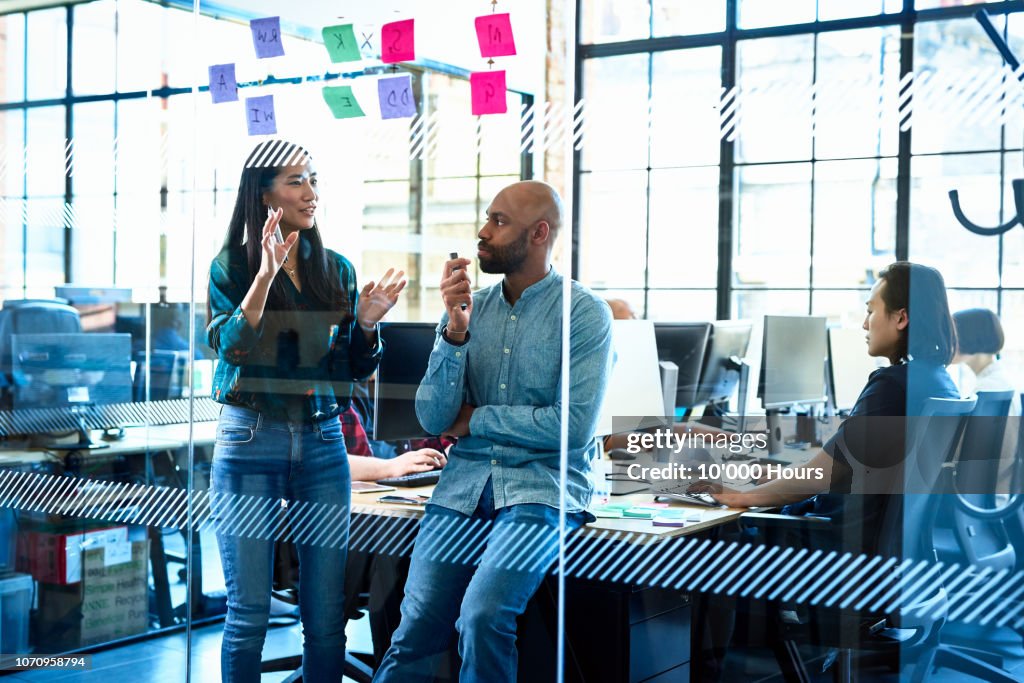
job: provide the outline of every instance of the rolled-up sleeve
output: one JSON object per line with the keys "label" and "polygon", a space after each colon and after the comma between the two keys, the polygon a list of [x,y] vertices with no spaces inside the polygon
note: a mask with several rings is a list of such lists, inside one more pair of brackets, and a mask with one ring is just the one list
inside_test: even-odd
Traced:
{"label": "rolled-up sleeve", "polygon": [[441,434],[453,424],[463,405],[466,385],[466,366],[471,347],[471,342],[461,345],[456,345],[445,340],[441,333],[449,320],[445,313],[435,331],[435,343],[428,361],[428,367],[416,393],[415,406],[417,417],[423,427],[428,433],[436,435]]}
{"label": "rolled-up sleeve", "polygon": [[350,305],[351,314],[345,315],[339,323],[339,331],[345,334],[335,334],[329,355],[329,369],[331,380],[337,382],[344,382],[352,380],[362,381],[368,378],[376,371],[385,348],[378,334],[375,344],[371,346],[358,324],[355,313],[358,309],[358,291],[355,270],[348,260],[338,254],[339,280],[346,292]]}
{"label": "rolled-up sleeve", "polygon": [[234,365],[241,365],[245,364],[251,352],[261,340],[264,326],[262,319],[255,329],[250,325],[241,308],[241,304],[249,288],[243,284],[237,274],[233,277],[228,267],[218,258],[212,262],[210,272],[209,297],[211,319],[207,329],[207,343],[218,355],[220,359]]}

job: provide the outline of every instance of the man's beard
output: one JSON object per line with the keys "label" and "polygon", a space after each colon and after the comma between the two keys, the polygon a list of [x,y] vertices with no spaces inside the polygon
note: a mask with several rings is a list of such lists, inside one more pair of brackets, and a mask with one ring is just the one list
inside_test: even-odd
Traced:
{"label": "man's beard", "polygon": [[519,239],[508,245],[501,247],[492,247],[484,245],[480,247],[488,253],[488,257],[478,257],[479,265],[482,271],[489,274],[507,274],[514,273],[520,270],[527,257],[528,249],[529,231],[524,231]]}

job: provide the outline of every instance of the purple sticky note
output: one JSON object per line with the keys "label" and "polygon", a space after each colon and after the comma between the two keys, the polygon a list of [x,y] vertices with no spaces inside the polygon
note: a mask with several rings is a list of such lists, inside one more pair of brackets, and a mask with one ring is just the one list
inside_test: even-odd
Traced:
{"label": "purple sticky note", "polygon": [[378,80],[378,90],[382,119],[406,118],[415,116],[417,111],[411,88],[411,77],[406,75],[397,77],[385,78]]}
{"label": "purple sticky note", "polygon": [[248,131],[248,135],[267,135],[276,134],[277,130],[275,116],[273,94],[245,99],[245,111]]}
{"label": "purple sticky note", "polygon": [[239,100],[235,71],[235,64],[231,64],[213,65],[209,67],[209,82],[210,92],[213,103],[231,102]]}
{"label": "purple sticky note", "polygon": [[475,23],[478,41],[482,58],[516,55],[516,51],[509,13],[493,14],[477,17]]}
{"label": "purple sticky note", "polygon": [[393,63],[405,61],[411,61],[415,60],[414,37],[414,19],[409,19],[386,24],[382,27],[381,40],[381,61],[385,63]]}
{"label": "purple sticky note", "polygon": [[507,112],[506,86],[506,71],[498,71],[476,72],[470,74],[472,109],[472,115],[502,114]]}
{"label": "purple sticky note", "polygon": [[284,51],[281,34],[279,17],[269,17],[252,20],[250,24],[254,46],[258,58],[270,58],[284,55]]}

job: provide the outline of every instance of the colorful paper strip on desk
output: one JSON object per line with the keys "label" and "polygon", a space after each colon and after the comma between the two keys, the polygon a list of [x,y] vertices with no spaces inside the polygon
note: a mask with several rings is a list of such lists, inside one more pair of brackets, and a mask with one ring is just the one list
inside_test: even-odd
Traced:
{"label": "colorful paper strip on desk", "polygon": [[613,508],[609,506],[603,506],[592,509],[591,511],[594,516],[598,518],[623,518],[623,509]]}
{"label": "colorful paper strip on desk", "polygon": [[638,507],[634,507],[623,511],[623,516],[628,518],[645,519],[652,519],[658,512],[658,510],[649,508]]}

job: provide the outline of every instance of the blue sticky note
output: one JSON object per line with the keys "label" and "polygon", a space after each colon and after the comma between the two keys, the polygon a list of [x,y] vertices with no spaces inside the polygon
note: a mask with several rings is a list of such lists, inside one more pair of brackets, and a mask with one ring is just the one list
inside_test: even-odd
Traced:
{"label": "blue sticky note", "polygon": [[235,72],[235,64],[231,64],[213,65],[209,67],[209,85],[213,103],[218,103],[236,101],[239,99]]}
{"label": "blue sticky note", "polygon": [[269,58],[285,55],[281,35],[279,17],[269,17],[252,20],[250,24],[254,46],[258,58]]}
{"label": "blue sticky note", "polygon": [[385,78],[378,80],[378,90],[382,119],[406,118],[415,116],[417,111],[411,87],[411,76],[405,75],[396,77]]}
{"label": "blue sticky note", "polygon": [[274,106],[273,95],[246,98],[245,107],[248,135],[269,135],[277,133]]}

